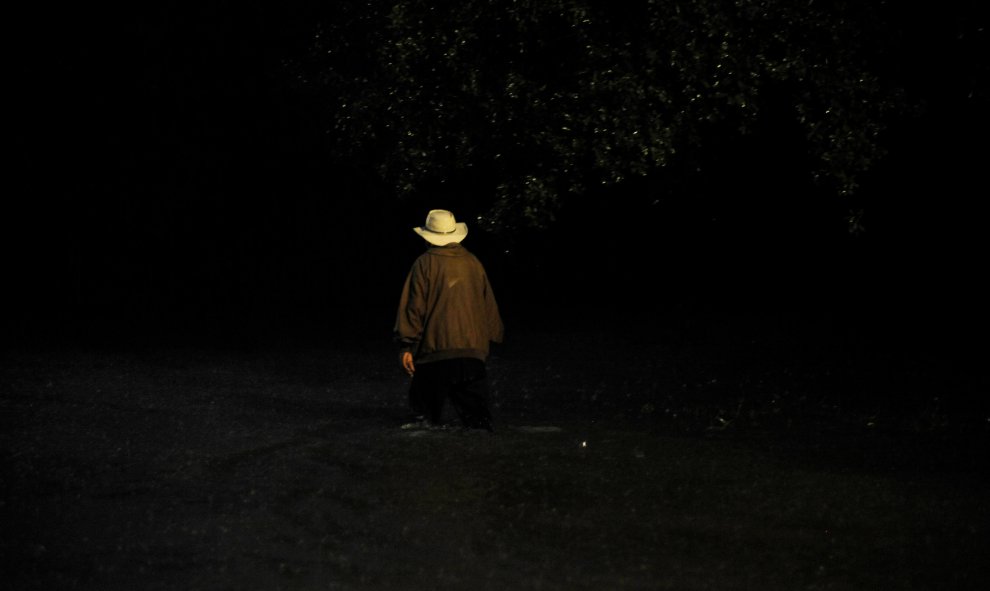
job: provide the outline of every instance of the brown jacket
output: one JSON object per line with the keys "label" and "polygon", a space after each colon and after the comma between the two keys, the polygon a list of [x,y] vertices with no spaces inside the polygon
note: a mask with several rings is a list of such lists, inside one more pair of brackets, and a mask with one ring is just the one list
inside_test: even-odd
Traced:
{"label": "brown jacket", "polygon": [[503,337],[503,326],[496,301],[483,266],[478,259],[461,245],[456,243],[441,247],[431,247],[414,262],[403,287],[394,330],[396,340],[404,350],[411,350],[418,363],[465,357],[487,360],[490,341],[501,342]]}

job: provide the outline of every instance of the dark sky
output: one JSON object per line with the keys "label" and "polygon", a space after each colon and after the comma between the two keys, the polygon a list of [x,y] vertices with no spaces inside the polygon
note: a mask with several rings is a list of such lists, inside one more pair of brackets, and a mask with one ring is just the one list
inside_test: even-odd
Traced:
{"label": "dark sky", "polygon": [[[421,246],[409,230],[426,216],[425,203],[396,206],[374,181],[352,168],[337,166],[325,153],[316,107],[293,94],[280,82],[282,57],[306,45],[314,18],[305,3],[274,9],[261,3],[219,2],[116,9],[84,6],[37,9],[17,22],[11,168],[16,182],[4,218],[8,277],[7,338],[58,339],[195,334],[240,338],[271,331],[328,334],[345,325],[388,333],[402,277]],[[811,192],[803,179],[780,171],[794,151],[772,138],[757,138],[764,158],[746,158],[754,145],[731,145],[712,164],[728,181],[705,180],[708,197],[650,208],[649,185],[630,186],[609,197],[608,207],[627,212],[627,229],[609,236],[594,230],[604,211],[601,202],[568,213],[556,229],[522,239],[521,253],[476,232],[466,244],[484,256],[509,314],[528,319],[545,307],[614,310],[686,310],[697,315],[798,312],[805,316],[886,313],[885,327],[921,327],[937,337],[944,326],[986,326],[982,289],[986,236],[980,215],[987,126],[985,35],[969,16],[948,9],[933,19],[920,12],[900,14],[887,67],[926,108],[889,131],[890,155],[863,184],[868,198],[867,234],[854,239],[844,232],[842,207]],[[765,179],[772,174],[776,189],[767,192]]]}

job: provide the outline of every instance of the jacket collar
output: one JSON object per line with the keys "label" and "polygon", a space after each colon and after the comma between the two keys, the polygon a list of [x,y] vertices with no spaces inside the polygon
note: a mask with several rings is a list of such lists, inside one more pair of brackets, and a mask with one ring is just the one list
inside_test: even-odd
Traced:
{"label": "jacket collar", "polygon": [[468,251],[459,243],[453,243],[443,246],[433,246],[427,249],[427,253],[440,256],[462,256]]}

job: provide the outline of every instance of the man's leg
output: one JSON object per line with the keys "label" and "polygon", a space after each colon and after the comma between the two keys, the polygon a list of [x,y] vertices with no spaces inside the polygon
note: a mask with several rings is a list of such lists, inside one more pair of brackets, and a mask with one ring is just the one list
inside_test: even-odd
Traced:
{"label": "man's leg", "polygon": [[453,380],[450,391],[451,402],[455,409],[463,425],[468,428],[493,431],[493,424],[488,402],[488,384],[485,364],[479,359],[457,359],[455,369],[452,376]]}
{"label": "man's leg", "polygon": [[448,384],[449,380],[445,378],[445,371],[440,362],[419,364],[416,369],[409,391],[409,400],[410,406],[414,413],[421,416],[434,426],[442,423],[444,402],[447,395]]}

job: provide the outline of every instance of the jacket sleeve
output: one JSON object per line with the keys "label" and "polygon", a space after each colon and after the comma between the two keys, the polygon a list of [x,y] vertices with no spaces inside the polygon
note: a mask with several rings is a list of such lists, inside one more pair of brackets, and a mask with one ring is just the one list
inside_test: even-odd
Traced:
{"label": "jacket sleeve", "polygon": [[489,340],[498,343],[502,343],[504,336],[504,327],[493,291],[486,275],[484,277],[484,302]]}
{"label": "jacket sleeve", "polygon": [[400,298],[394,330],[394,340],[403,351],[415,351],[422,337],[426,312],[426,303],[427,277],[421,260],[417,260],[413,265],[405,281]]}

